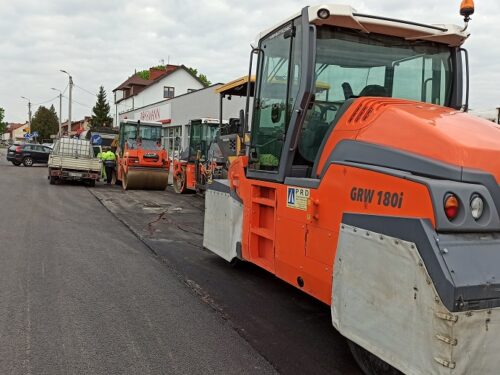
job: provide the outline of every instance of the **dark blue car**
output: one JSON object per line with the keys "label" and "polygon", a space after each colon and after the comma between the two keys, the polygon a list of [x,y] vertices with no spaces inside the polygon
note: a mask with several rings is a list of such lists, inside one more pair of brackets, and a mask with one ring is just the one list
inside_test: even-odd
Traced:
{"label": "dark blue car", "polygon": [[51,148],[46,146],[33,144],[25,144],[23,145],[13,145],[8,148],[7,157],[7,161],[12,162],[14,165],[19,166],[22,164],[27,167],[31,166],[38,163],[43,164],[47,164],[49,156],[52,150]]}

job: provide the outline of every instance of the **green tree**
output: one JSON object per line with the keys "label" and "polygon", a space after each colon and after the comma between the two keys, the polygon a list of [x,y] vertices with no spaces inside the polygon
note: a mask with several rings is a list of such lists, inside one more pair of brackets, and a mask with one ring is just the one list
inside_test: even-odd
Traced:
{"label": "green tree", "polygon": [[92,110],[93,112],[91,123],[91,127],[112,127],[113,121],[110,115],[110,106],[106,98],[107,96],[103,86],[100,86],[99,91],[97,95],[97,100],[95,105]]}
{"label": "green tree", "polygon": [[186,68],[196,77],[200,80],[205,87],[207,87],[211,85],[212,84],[211,81],[209,81],[206,75],[200,73],[199,74],[197,69],[190,67]]}
{"label": "green tree", "polygon": [[59,120],[57,114],[53,105],[49,109],[43,106],[40,106],[35,113],[32,119],[31,126],[31,132],[37,131],[39,135],[38,136],[38,140],[51,138],[49,137],[58,133],[59,129]]}
{"label": "green tree", "polygon": [[3,108],[0,107],[0,134],[3,134],[5,132],[7,123],[4,123],[5,112]]}

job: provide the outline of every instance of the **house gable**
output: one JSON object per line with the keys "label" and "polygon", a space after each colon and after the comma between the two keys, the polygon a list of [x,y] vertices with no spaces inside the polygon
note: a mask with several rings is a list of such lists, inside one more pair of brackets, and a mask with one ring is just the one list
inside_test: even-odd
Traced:
{"label": "house gable", "polygon": [[[202,82],[183,65],[174,67],[174,69],[168,69],[161,75],[162,70],[152,68],[150,71],[150,77],[158,77],[154,80],[143,80],[139,77],[139,81],[132,77],[119,86],[116,90],[121,90],[118,92],[123,92],[128,96],[124,97],[118,96],[115,90],[115,103],[119,105],[119,112],[130,110],[128,109],[143,107],[148,105],[154,103],[201,89],[205,87]],[[146,86],[141,84],[145,82],[149,83]]]}

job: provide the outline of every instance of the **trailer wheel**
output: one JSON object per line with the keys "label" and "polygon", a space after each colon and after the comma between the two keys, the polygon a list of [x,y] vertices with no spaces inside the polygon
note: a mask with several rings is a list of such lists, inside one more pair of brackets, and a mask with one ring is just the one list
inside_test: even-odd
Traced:
{"label": "trailer wheel", "polygon": [[173,187],[175,192],[179,194],[183,194],[187,192],[186,185],[186,176],[185,171],[181,171],[183,172],[177,172],[173,177]]}
{"label": "trailer wheel", "polygon": [[369,375],[404,375],[400,371],[396,369],[362,347],[350,340],[347,340],[349,347],[354,358],[359,366],[362,370],[364,374]]}

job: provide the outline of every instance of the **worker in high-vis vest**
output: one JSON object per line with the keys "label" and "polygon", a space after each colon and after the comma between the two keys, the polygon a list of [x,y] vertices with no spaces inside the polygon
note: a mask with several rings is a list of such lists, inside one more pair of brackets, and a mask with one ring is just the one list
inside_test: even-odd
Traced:
{"label": "worker in high-vis vest", "polygon": [[114,152],[112,152],[110,148],[107,148],[107,150],[101,154],[101,160],[103,160],[104,167],[105,171],[105,175],[107,182],[107,184],[111,184],[111,183],[116,165],[116,156]]}
{"label": "worker in high-vis vest", "polygon": [[104,162],[103,156],[105,152],[103,148],[101,146],[101,152],[98,153],[96,157],[101,160],[103,161],[102,166],[101,174],[101,178],[106,179],[105,165]]}

